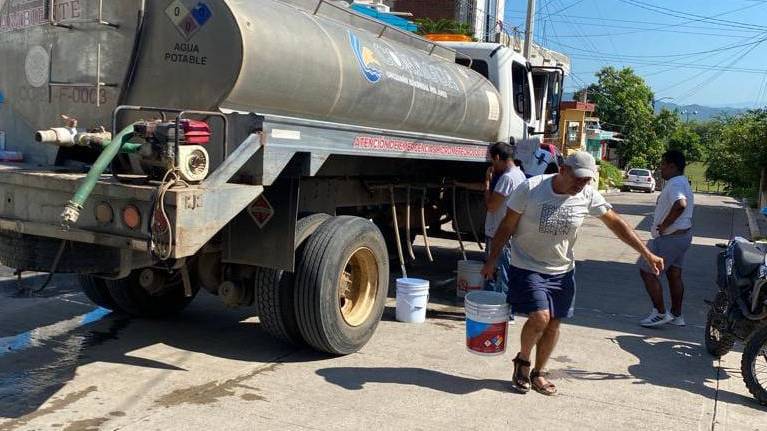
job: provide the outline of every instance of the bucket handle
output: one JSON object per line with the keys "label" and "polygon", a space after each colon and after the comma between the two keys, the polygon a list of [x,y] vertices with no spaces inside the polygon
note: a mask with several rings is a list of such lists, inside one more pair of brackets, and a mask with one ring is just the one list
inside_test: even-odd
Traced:
{"label": "bucket handle", "polygon": [[[414,308],[421,308],[423,307],[417,306],[408,300],[407,297],[402,297],[402,300],[410,306]],[[428,306],[429,293],[428,295],[428,292],[426,296],[427,300],[426,301]],[[423,308],[426,308],[425,305]]]}

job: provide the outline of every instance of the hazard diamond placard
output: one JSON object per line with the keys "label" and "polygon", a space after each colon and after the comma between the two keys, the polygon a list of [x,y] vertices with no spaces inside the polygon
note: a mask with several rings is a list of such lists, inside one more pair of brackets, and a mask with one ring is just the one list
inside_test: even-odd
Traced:
{"label": "hazard diamond placard", "polygon": [[260,195],[248,208],[248,212],[259,228],[262,228],[270,221],[274,214],[274,209],[264,195]]}

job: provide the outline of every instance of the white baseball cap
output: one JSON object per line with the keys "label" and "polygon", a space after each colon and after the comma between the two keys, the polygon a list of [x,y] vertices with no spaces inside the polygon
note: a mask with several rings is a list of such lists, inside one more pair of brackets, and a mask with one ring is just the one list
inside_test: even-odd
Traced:
{"label": "white baseball cap", "polygon": [[592,178],[597,178],[597,167],[596,162],[593,156],[587,152],[579,151],[572,154],[565,160],[564,165],[570,167],[576,177],[583,178],[589,177]]}

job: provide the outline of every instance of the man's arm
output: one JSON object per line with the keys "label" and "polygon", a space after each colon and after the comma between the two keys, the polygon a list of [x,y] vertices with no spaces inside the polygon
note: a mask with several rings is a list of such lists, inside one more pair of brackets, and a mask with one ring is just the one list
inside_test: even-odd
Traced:
{"label": "man's arm", "polygon": [[497,192],[490,193],[486,192],[485,203],[486,203],[486,207],[489,212],[495,212],[505,204],[506,200],[506,196],[501,195]]}
{"label": "man's arm", "polygon": [[480,191],[485,191],[485,203],[489,198],[490,194],[492,194],[492,190],[490,190],[493,176],[494,174],[492,165],[487,168],[485,178],[483,182],[454,182],[455,185],[469,190]]}
{"label": "man's arm", "polygon": [[618,238],[638,252],[648,263],[653,272],[657,275],[664,269],[664,264],[663,259],[653,254],[646,246],[643,241],[639,238],[631,227],[612,209],[599,218]]}
{"label": "man's arm", "polygon": [[512,235],[515,233],[522,214],[508,208],[506,214],[499,227],[492,241],[488,258],[482,270],[482,273],[485,279],[491,279],[494,275],[496,262],[504,246]]}
{"label": "man's arm", "polygon": [[679,198],[673,205],[671,209],[665,219],[657,226],[659,235],[662,235],[666,229],[668,229],[683,213],[687,206],[687,200],[684,198]]}

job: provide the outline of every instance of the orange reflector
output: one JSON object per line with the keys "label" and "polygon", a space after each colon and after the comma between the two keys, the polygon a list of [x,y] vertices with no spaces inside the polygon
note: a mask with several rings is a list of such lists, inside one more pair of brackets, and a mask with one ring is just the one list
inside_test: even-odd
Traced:
{"label": "orange reflector", "polygon": [[122,209],[122,220],[125,226],[131,229],[136,229],[140,227],[141,223],[141,215],[139,210],[136,206],[132,205],[128,205]]}
{"label": "orange reflector", "polygon": [[96,219],[99,223],[106,224],[111,223],[114,217],[114,213],[112,208],[107,202],[102,202],[97,204],[94,210],[94,214]]}

